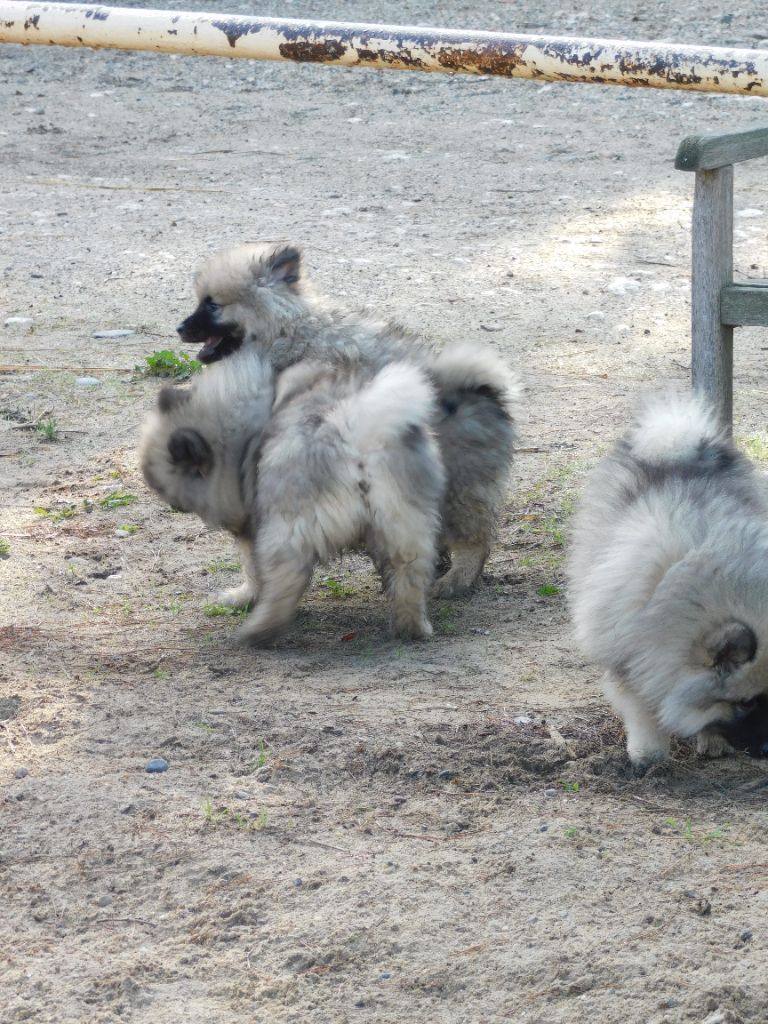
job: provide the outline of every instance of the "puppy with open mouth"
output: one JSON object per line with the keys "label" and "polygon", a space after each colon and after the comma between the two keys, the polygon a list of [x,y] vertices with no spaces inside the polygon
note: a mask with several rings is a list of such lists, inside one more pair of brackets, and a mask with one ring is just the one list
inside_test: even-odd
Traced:
{"label": "puppy with open mouth", "polygon": [[435,351],[412,334],[391,323],[338,311],[316,297],[305,275],[300,250],[290,243],[263,242],[242,245],[213,256],[194,275],[199,306],[177,329],[183,342],[201,346],[197,357],[206,364],[221,362],[242,348],[254,347],[279,372],[305,359],[334,367],[355,368],[364,374],[376,373],[391,363],[402,362],[419,367],[435,387],[438,399],[432,422],[446,471],[446,485],[441,510],[440,551],[450,566],[433,587],[438,596],[449,597],[467,593],[479,579],[488,556],[506,489],[512,460],[519,384],[500,358],[486,348],[463,343]]}
{"label": "puppy with open mouth", "polygon": [[573,526],[569,569],[571,606],[577,637],[586,654],[605,670],[605,692],[625,724],[629,758],[640,772],[668,756],[671,736],[696,737],[699,752],[716,755],[729,750],[729,742],[761,757],[768,749],[766,698],[768,691],[768,491],[751,462],[736,449],[719,426],[713,411],[698,397],[664,396],[648,403],[613,451],[593,470]]}
{"label": "puppy with open mouth", "polygon": [[148,485],[176,508],[199,514],[210,527],[227,529],[239,542],[245,579],[243,585],[221,596],[224,603],[236,606],[255,605],[240,630],[240,640],[257,645],[269,643],[287,627],[319,561],[323,563],[346,549],[363,547],[377,564],[390,599],[392,633],[413,640],[431,635],[426,606],[434,569],[444,471],[431,428],[435,401],[432,386],[418,367],[392,363],[371,377],[309,361],[299,362],[275,379],[270,365],[250,346],[205,371],[188,389],[165,388],[144,427],[140,450],[141,467]]}

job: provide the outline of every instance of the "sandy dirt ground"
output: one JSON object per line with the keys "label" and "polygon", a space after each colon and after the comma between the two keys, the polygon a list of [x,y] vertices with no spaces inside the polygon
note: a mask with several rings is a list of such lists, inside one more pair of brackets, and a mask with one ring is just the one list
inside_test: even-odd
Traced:
{"label": "sandy dirt ground", "polygon": [[[687,134],[768,124],[766,100],[666,92],[12,46],[0,47],[0,315],[33,320],[5,328],[0,339],[0,538],[8,544],[0,565],[0,1021],[228,1024],[235,1021],[610,1024],[764,1024],[768,1019],[767,764],[740,758],[705,763],[680,743],[669,766],[637,781],[628,771],[621,728],[601,697],[598,674],[574,648],[564,599],[563,560],[569,517],[585,472],[617,434],[639,392],[689,379],[689,242],[692,177],[672,169],[677,142]],[[502,352],[527,382],[518,455],[498,539],[479,590],[468,600],[433,603],[434,641],[408,646],[387,639],[385,604],[368,561],[351,556],[318,572],[291,632],[269,652],[234,648],[235,620],[205,614],[217,591],[236,580],[231,542],[160,506],[137,473],[136,432],[159,386],[133,369],[151,351],[176,347],[174,325],[191,310],[191,267],[205,253],[248,238],[300,240],[317,283],[344,303],[374,307],[432,338],[484,341]],[[556,0],[499,3],[333,0],[325,6],[267,0],[258,13],[746,46],[768,46],[768,7],[689,0],[572,5]],[[736,434],[755,457],[767,457],[765,331],[742,330],[737,339]],[[742,278],[768,277],[768,186],[764,161],[737,170],[736,265]],[[154,777],[143,770],[151,756],[166,757],[170,770]],[[243,4],[207,1],[200,8],[247,12]],[[95,339],[96,332],[123,329],[134,334]]]}

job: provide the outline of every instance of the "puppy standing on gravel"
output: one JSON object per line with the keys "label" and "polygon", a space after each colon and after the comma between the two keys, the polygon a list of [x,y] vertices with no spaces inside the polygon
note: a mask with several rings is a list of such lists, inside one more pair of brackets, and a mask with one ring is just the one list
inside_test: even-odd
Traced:
{"label": "puppy standing on gravel", "polygon": [[411,639],[432,635],[425,604],[433,574],[444,471],[429,425],[434,417],[434,393],[419,368],[394,363],[364,382],[353,372],[304,361],[281,374],[274,393],[271,368],[250,346],[204,373],[189,390],[163,389],[156,411],[145,425],[140,454],[145,481],[169,503],[200,515],[210,526],[226,528],[239,539],[246,579],[243,586],[222,596],[226,604],[256,604],[240,631],[240,639],[256,644],[268,643],[288,625],[316,565],[353,546],[363,545],[380,569],[391,601],[393,633]]}
{"label": "puppy standing on gravel", "polygon": [[441,509],[440,552],[451,555],[451,568],[435,583],[436,594],[446,597],[467,592],[478,581],[489,553],[510,470],[515,436],[514,419],[520,386],[500,359],[490,351],[466,344],[450,346],[438,354],[398,326],[331,309],[316,299],[303,273],[300,250],[286,243],[249,243],[221,253],[208,260],[194,276],[199,306],[177,329],[183,342],[202,346],[197,357],[206,364],[221,360],[243,347],[254,347],[266,356],[278,372],[306,358],[331,366],[355,367],[368,375],[398,360],[420,365],[437,390],[438,402],[432,422],[447,472],[445,496]]}
{"label": "puppy standing on gravel", "polygon": [[748,747],[766,721],[757,696],[768,689],[768,500],[765,487],[749,460],[738,452],[719,427],[713,412],[697,397],[667,397],[648,404],[615,450],[594,469],[573,528],[570,564],[570,596],[577,637],[587,654],[606,670],[605,691],[625,725],[629,758],[640,771],[668,756],[671,735],[698,736],[699,752],[717,754],[729,748],[722,736],[738,736]]}

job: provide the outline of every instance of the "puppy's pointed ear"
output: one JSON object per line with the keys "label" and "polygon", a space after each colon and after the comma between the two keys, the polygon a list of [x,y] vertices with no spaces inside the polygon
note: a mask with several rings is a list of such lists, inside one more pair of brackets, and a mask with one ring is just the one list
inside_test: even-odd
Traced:
{"label": "puppy's pointed ear", "polygon": [[204,437],[196,431],[190,428],[179,428],[172,433],[168,441],[168,452],[173,462],[186,472],[197,472],[204,477],[213,465],[213,451]]}
{"label": "puppy's pointed ear", "polygon": [[171,387],[163,387],[158,395],[158,407],[160,412],[164,414],[168,413],[189,401],[191,392],[187,389],[182,389]]}
{"label": "puppy's pointed ear", "polygon": [[752,629],[744,623],[734,621],[725,624],[712,631],[705,641],[705,646],[714,667],[723,672],[730,673],[753,660],[757,652],[757,639]]}
{"label": "puppy's pointed ear", "polygon": [[277,247],[266,262],[270,284],[284,284],[290,287],[295,285],[300,281],[302,271],[301,262],[301,252],[295,245],[288,245]]}

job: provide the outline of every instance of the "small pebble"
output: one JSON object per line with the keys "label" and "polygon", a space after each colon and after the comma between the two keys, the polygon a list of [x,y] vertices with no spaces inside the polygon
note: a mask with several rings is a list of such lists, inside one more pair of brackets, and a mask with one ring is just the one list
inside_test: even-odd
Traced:
{"label": "small pebble", "polygon": [[101,379],[90,376],[84,376],[82,377],[76,377],[75,382],[76,386],[85,387],[93,387],[101,384]]}
{"label": "small pebble", "polygon": [[152,759],[146,764],[145,771],[149,773],[163,773],[169,768],[169,764],[165,759],[158,757]]}
{"label": "small pebble", "polygon": [[545,796],[550,797],[556,797],[559,791],[554,788],[547,788],[544,792]]}
{"label": "small pebble", "polygon": [[29,773],[27,768],[20,767],[16,769],[14,774],[16,779],[22,779],[26,777]]}
{"label": "small pebble", "polygon": [[233,796],[234,794],[235,799],[242,800],[246,800],[250,799],[250,795],[247,791],[241,790],[235,790]]}
{"label": "small pebble", "polygon": [[33,319],[29,317],[20,317],[9,317],[4,320],[4,327],[27,327],[33,325]]}
{"label": "small pebble", "polygon": [[299,888],[303,886],[303,880],[300,878],[296,878],[293,883],[296,888]]}
{"label": "small pebble", "polygon": [[262,766],[253,773],[253,779],[259,783],[264,783],[269,781],[272,776],[272,769],[268,766]]}
{"label": "small pebble", "polygon": [[548,824],[544,823],[539,826],[539,830],[540,832],[544,832],[548,831]]}
{"label": "small pebble", "polygon": [[443,770],[438,773],[437,778],[442,781],[450,781],[456,777],[458,773],[452,770]]}
{"label": "small pebble", "polygon": [[490,636],[490,630],[474,627],[469,631],[475,635]]}
{"label": "small pebble", "polygon": [[111,905],[113,901],[112,895],[104,895],[99,898],[98,903],[99,907],[105,908]]}
{"label": "small pebble", "polygon": [[382,980],[389,980],[393,977],[392,976],[391,972],[383,972],[380,976],[381,981]]}
{"label": "small pebble", "polygon": [[753,937],[753,934],[751,930],[743,930],[739,937],[741,941],[745,943],[751,941]]}
{"label": "small pebble", "polygon": [[134,335],[135,331],[128,329],[115,329],[111,330],[104,330],[95,332],[92,336],[95,339],[109,339],[129,337]]}
{"label": "small pebble", "polygon": [[136,531],[131,529],[121,528],[120,527],[114,530],[114,535],[119,538],[125,538],[133,536]]}

